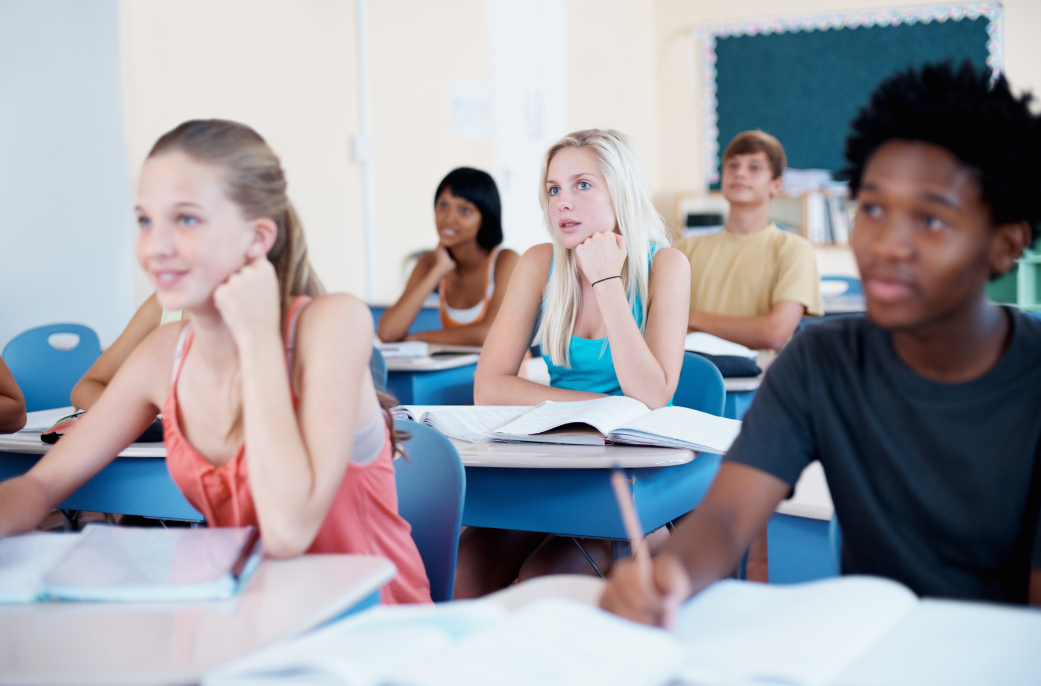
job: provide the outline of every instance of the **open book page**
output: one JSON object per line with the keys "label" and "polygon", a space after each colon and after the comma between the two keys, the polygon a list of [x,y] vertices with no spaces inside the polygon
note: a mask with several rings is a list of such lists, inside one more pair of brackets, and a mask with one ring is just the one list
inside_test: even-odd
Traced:
{"label": "open book page", "polygon": [[912,592],[898,583],[880,578],[851,576],[795,585],[781,586],[723,580],[700,593],[680,611],[674,634],[689,648],[690,658],[682,672],[685,681],[699,684],[778,683],[816,686],[830,683],[852,663],[914,612],[919,602]]}
{"label": "open book page", "polygon": [[725,454],[740,432],[741,422],[682,407],[664,407],[632,419],[612,431],[609,438],[617,442],[685,448],[708,453]]}
{"label": "open book page", "polygon": [[42,588],[42,576],[52,568],[80,538],[80,534],[48,533],[29,533],[0,539],[0,603],[20,603],[33,601],[40,595]]}
{"label": "open book page", "polygon": [[425,664],[428,658],[447,649],[451,643],[502,620],[509,612],[496,604],[478,601],[462,601],[436,606],[378,606],[355,616],[309,633],[299,638],[257,652],[204,675],[202,686],[238,686],[272,684],[338,684],[344,686],[374,686],[385,683],[389,673],[415,663]]}
{"label": "open book page", "polygon": [[396,408],[406,412],[416,421],[430,426],[448,437],[473,443],[483,443],[491,441],[487,431],[531,409],[529,406],[426,406],[409,405]]}
{"label": "open book page", "polygon": [[251,528],[160,529],[89,525],[71,550],[43,578],[44,592],[53,598],[74,600],[117,601],[159,601],[224,599],[234,594],[239,582],[231,573],[250,539]]}
{"label": "open book page", "polygon": [[684,662],[686,651],[668,632],[627,621],[594,607],[568,600],[552,598],[536,601],[516,611],[504,620],[471,635],[419,663],[414,663],[390,674],[385,683],[395,686],[516,686],[536,684],[542,686],[593,684],[600,686],[663,686],[672,682],[678,668]]}
{"label": "open book page", "polygon": [[745,346],[702,332],[693,332],[686,335],[684,350],[715,356],[737,356],[755,360],[758,356],[758,351],[750,349]]}
{"label": "open book page", "polygon": [[568,402],[546,401],[508,423],[493,430],[492,435],[500,437],[521,437],[545,432],[567,424],[581,423],[594,427],[605,436],[617,427],[638,416],[649,412],[648,408],[638,400],[622,396],[609,396],[586,401]]}
{"label": "open book page", "polygon": [[977,686],[981,684],[1020,684],[1041,682],[1041,613],[1038,609],[986,603],[963,602],[926,598],[921,601],[908,618],[865,653],[838,678],[837,682],[849,686],[888,686],[896,684],[913,684],[917,686]]}

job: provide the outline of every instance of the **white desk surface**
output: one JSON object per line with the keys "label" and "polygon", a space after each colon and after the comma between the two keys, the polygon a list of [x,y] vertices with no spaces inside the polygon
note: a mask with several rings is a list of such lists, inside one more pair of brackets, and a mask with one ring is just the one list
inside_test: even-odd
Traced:
{"label": "white desk surface", "polygon": [[99,684],[172,685],[196,683],[204,671],[280,639],[292,637],[335,617],[371,595],[395,575],[394,565],[382,557],[353,555],[308,555],[288,560],[266,560],[234,599],[204,603],[103,603],[51,602],[0,606],[0,684],[46,684],[50,686]]}
{"label": "white desk surface", "polygon": [[497,442],[476,444],[450,439],[465,466],[513,468],[578,468],[597,469],[617,467],[630,468],[673,466],[690,462],[696,457],[692,450],[670,448],[618,445],[592,446],[528,443],[507,443]]}
{"label": "white desk surface", "polygon": [[834,508],[822,466],[819,461],[814,461],[804,469],[796,486],[792,497],[781,502],[776,509],[778,513],[828,521],[834,513]]}
{"label": "white desk surface", "polygon": [[[45,443],[41,439],[41,431],[23,431],[17,433],[0,435],[0,453],[46,454],[53,446]],[[133,443],[118,456],[122,457],[166,458],[165,448],[162,442],[154,443]],[[73,413],[76,409],[69,407],[31,412],[27,414],[27,427],[46,423],[48,428],[60,419]]]}
{"label": "white desk surface", "polygon": [[763,375],[761,374],[755,377],[729,378],[724,378],[724,384],[726,392],[744,392],[757,390],[761,384]]}
{"label": "white desk surface", "polygon": [[477,363],[479,359],[479,354],[472,353],[470,354],[439,354],[424,358],[402,359],[385,359],[388,372],[415,372],[438,371],[453,369]]}

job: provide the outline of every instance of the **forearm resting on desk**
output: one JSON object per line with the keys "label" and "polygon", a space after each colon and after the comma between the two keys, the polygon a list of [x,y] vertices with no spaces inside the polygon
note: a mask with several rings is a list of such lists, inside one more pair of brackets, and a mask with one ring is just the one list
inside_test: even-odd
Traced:
{"label": "forearm resting on desk", "polygon": [[31,473],[0,482],[0,537],[24,533],[36,527],[52,509],[53,496]]}
{"label": "forearm resting on desk", "polygon": [[688,332],[702,331],[753,349],[765,349],[778,350],[791,338],[805,311],[804,305],[792,301],[782,301],[775,304],[768,315],[748,317],[737,317],[694,311],[689,312]]}
{"label": "forearm resting on desk", "polygon": [[602,394],[551,387],[522,378],[514,374],[494,374],[482,371],[480,364],[475,375],[474,394],[475,405],[502,405],[533,406],[547,400],[560,401],[582,401],[604,396]]}
{"label": "forearm resting on desk", "polygon": [[405,336],[405,340],[425,341],[431,343],[441,343],[446,344],[483,346],[491,326],[490,322],[483,321],[478,323],[470,324],[444,329],[438,329],[419,332]]}
{"label": "forearm resting on desk", "polygon": [[13,433],[23,428],[26,422],[26,417],[25,404],[23,400],[0,395],[0,433]]}

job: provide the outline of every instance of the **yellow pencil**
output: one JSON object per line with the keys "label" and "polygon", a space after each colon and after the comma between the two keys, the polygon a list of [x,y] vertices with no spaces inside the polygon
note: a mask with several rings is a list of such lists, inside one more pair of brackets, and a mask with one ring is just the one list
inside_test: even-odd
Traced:
{"label": "yellow pencil", "polygon": [[632,550],[632,556],[640,566],[650,570],[650,557],[645,545],[643,533],[633,501],[633,496],[628,482],[622,472],[616,469],[612,472],[611,481],[622,519]]}

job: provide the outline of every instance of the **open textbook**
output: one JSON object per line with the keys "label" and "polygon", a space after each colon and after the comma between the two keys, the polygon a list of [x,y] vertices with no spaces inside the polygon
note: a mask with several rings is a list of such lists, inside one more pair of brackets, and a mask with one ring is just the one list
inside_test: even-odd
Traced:
{"label": "open textbook", "polygon": [[876,686],[880,684],[928,684],[1035,683],[1041,663],[1041,612],[1004,606],[918,598],[901,584],[880,578],[850,576],[802,584],[779,586],[727,580],[710,586],[680,609],[675,627],[669,632],[628,622],[593,607],[566,600],[546,598],[531,601],[512,611],[489,600],[458,602],[429,607],[379,607],[228,664],[204,676],[202,686],[232,686],[311,683],[350,686],[448,686],[535,684],[546,686],[581,684],[650,686],[671,684],[726,685]]}
{"label": "open textbook", "polygon": [[255,527],[229,528],[142,528],[89,525],[79,534],[35,533],[0,539],[0,603],[17,603],[48,599],[106,601],[176,601],[215,600],[231,597],[260,561],[261,548]]}
{"label": "open textbook", "polygon": [[395,409],[411,419],[431,426],[450,438],[475,443],[492,441],[550,443],[576,445],[603,445],[609,442],[690,449],[702,452],[724,454],[740,431],[741,422],[685,408],[667,407],[652,411],[639,401],[622,396],[610,396],[587,401],[569,402],[546,401],[535,407],[511,406],[401,406]]}
{"label": "open textbook", "polygon": [[480,354],[482,346],[476,346],[430,343],[422,341],[404,341],[391,343],[379,343],[377,347],[385,359],[391,360],[412,359],[423,359],[437,355],[454,354]]}
{"label": "open textbook", "polygon": [[[202,686],[238,686],[272,684],[339,684],[345,686],[514,686],[595,684],[599,686],[657,686],[669,682],[681,665],[685,654],[683,647],[665,631],[631,623],[587,605],[564,599],[538,599],[513,612],[491,601],[461,601],[435,606],[381,606],[305,636],[236,661],[203,676]],[[620,647],[627,657],[619,660]]]}
{"label": "open textbook", "polygon": [[488,431],[495,440],[576,444],[603,444],[607,442],[691,449],[700,452],[725,454],[740,432],[741,422],[682,407],[665,407],[652,411],[638,400],[622,396],[611,396],[587,401],[569,402],[546,401],[509,421]]}

